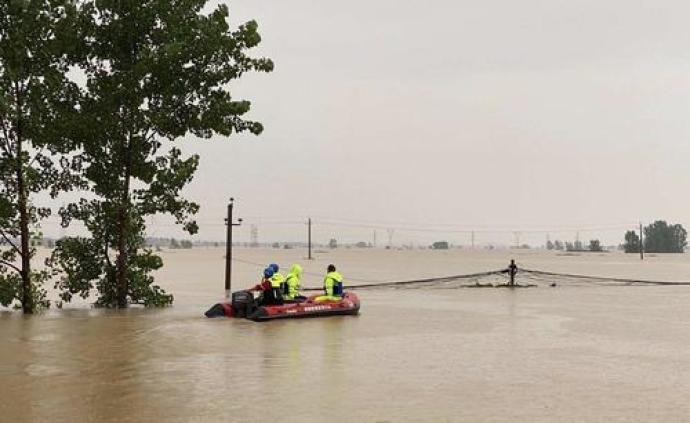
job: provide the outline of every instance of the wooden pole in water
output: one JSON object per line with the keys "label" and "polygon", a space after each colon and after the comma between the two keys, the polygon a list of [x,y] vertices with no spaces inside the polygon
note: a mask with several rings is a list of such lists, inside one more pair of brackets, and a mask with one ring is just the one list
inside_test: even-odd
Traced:
{"label": "wooden pole in water", "polygon": [[643,260],[644,258],[644,254],[643,250],[644,250],[643,244],[643,240],[642,225],[640,221],[639,226],[640,233],[639,242],[639,247],[640,259]]}
{"label": "wooden pole in water", "polygon": [[233,214],[234,198],[230,198],[227,208],[227,218],[224,220],[227,226],[226,243],[226,258],[225,281],[225,295],[226,299],[230,299],[231,295],[231,286],[232,264],[232,246],[233,238],[232,234],[233,226],[241,226],[242,218],[238,219],[238,223],[233,223]]}
{"label": "wooden pole in water", "polygon": [[308,218],[308,260],[312,260],[313,259],[312,254],[312,231],[311,233],[312,222],[311,218]]}

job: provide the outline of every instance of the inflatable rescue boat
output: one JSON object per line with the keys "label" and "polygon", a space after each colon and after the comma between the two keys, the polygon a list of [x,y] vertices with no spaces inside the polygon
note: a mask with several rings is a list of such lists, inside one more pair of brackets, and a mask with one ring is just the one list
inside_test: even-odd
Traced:
{"label": "inflatable rescue boat", "polygon": [[265,321],[277,319],[292,318],[323,317],[337,315],[357,315],[361,306],[358,296],[351,292],[345,292],[340,300],[334,301],[315,301],[318,295],[312,296],[301,302],[286,301],[279,305],[262,305],[258,303],[251,291],[239,291],[233,293],[231,303],[218,303],[213,306],[205,313],[206,317],[232,317],[245,318],[255,321]]}

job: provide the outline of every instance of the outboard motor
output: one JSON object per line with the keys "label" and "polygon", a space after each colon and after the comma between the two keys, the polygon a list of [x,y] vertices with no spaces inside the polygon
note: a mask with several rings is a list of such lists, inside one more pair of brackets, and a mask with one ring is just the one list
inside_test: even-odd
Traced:
{"label": "outboard motor", "polygon": [[255,301],[252,292],[248,291],[239,291],[232,294],[232,306],[233,316],[238,317],[245,318],[249,316],[255,311],[256,307]]}

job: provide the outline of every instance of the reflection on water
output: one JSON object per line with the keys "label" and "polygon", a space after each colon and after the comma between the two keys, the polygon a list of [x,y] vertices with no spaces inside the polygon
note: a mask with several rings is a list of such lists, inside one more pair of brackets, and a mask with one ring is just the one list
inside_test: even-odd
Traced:
{"label": "reflection on water", "polygon": [[[205,319],[202,314],[222,290],[222,254],[217,249],[168,253],[168,266],[159,279],[176,294],[176,307],[162,310],[98,311],[79,306],[28,318],[12,312],[0,312],[0,421],[362,421],[575,421],[684,420],[690,411],[684,396],[690,386],[690,287],[567,287],[526,290],[431,290],[362,291],[362,315],[259,323],[241,320]],[[508,262],[509,252],[432,254],[428,252],[344,252],[307,264],[309,271],[316,273],[331,260],[348,274],[380,280],[487,270]],[[541,269],[619,276],[690,279],[690,260],[685,256],[656,257],[643,264],[621,254],[580,257],[560,257],[524,252],[517,262]],[[255,262],[271,262],[276,253],[284,266],[300,258],[300,251],[242,251],[238,253]],[[253,281],[257,268],[239,265],[236,280]],[[318,277],[310,277],[309,284],[318,285]]]}

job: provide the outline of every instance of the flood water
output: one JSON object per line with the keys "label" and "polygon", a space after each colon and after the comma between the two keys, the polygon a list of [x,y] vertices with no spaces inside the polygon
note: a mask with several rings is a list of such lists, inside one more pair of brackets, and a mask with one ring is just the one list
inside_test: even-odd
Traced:
{"label": "flood water", "polygon": [[[457,289],[361,290],[361,315],[271,322],[203,318],[203,312],[223,295],[223,249],[162,252],[166,264],[157,281],[176,295],[175,307],[161,310],[130,309],[125,311],[93,310],[83,303],[28,318],[11,311],[0,311],[0,421],[227,421],[348,422],[453,421],[684,421],[690,413],[690,286],[542,286],[530,289]],[[260,264],[276,261],[285,266],[298,261],[307,268],[306,285],[319,286],[318,276],[329,262],[335,263],[346,277],[364,281],[398,280],[502,269],[512,257],[523,267],[552,271],[666,280],[690,280],[690,257],[686,255],[647,257],[645,261],[619,253],[568,256],[536,251],[416,251],[348,250],[316,254],[317,259],[307,263],[304,250],[237,250],[234,271],[235,290],[256,281]]]}

